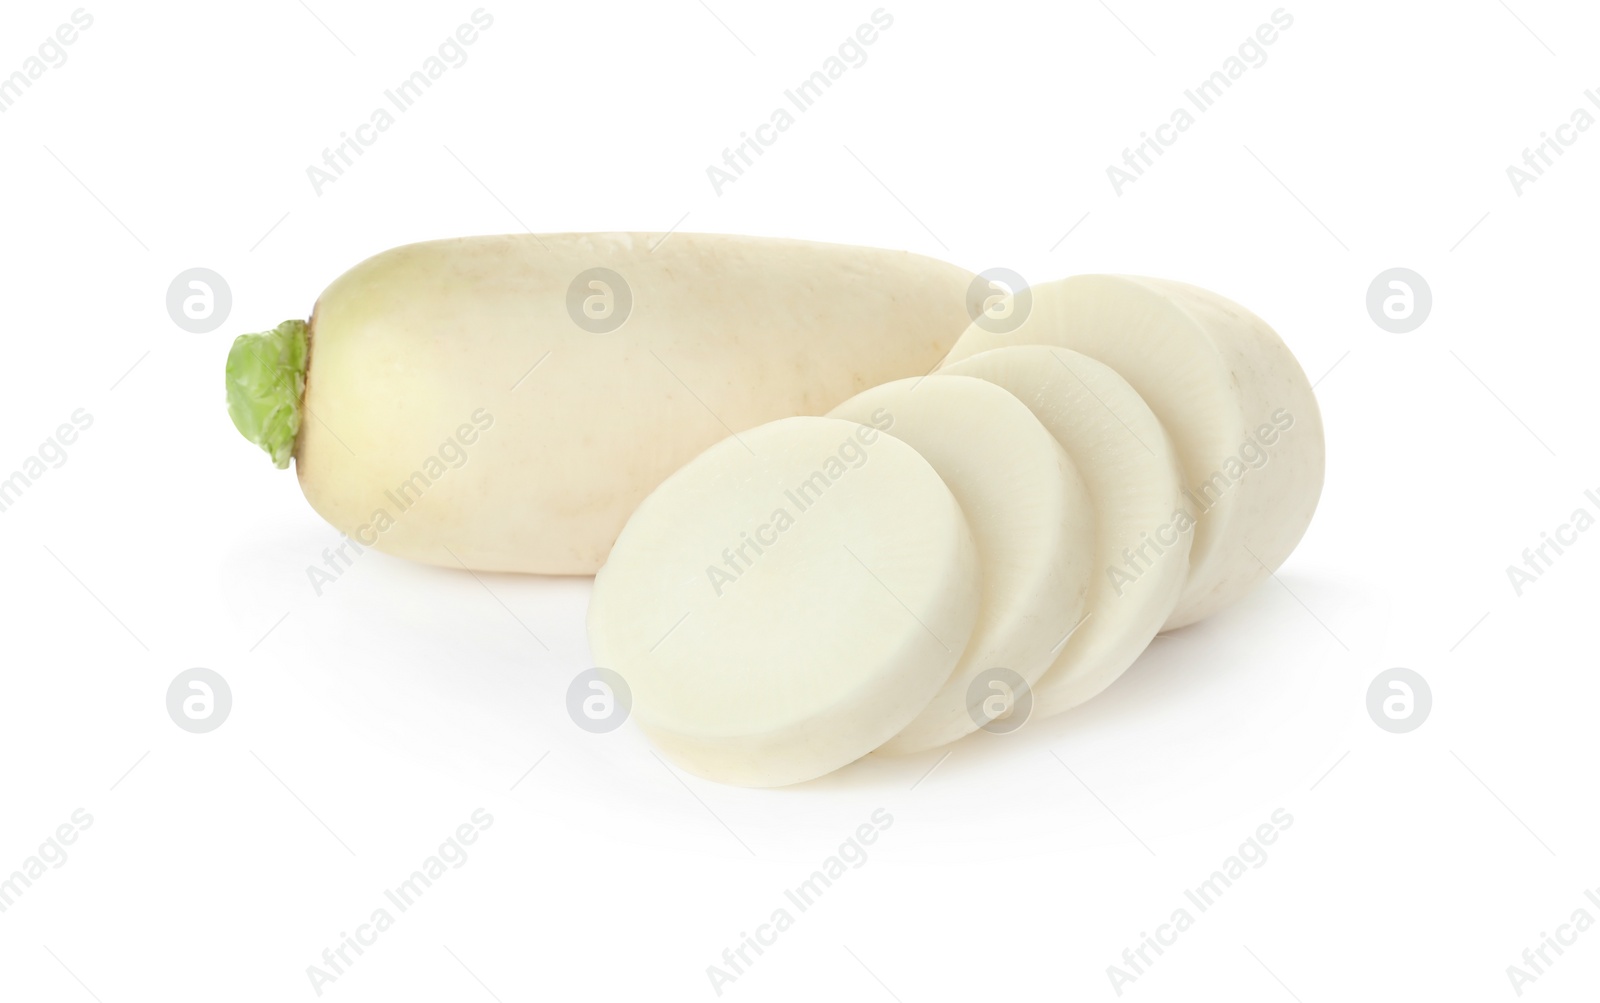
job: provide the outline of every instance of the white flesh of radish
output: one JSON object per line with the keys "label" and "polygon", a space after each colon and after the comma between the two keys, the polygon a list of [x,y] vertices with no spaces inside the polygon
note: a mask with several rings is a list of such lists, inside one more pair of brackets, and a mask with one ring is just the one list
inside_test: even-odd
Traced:
{"label": "white flesh of radish", "polygon": [[1031,686],[1051,663],[1061,640],[1079,619],[1094,570],[1095,514],[1082,478],[1057,441],[1015,396],[981,379],[937,375],[892,382],[867,390],[834,409],[829,416],[876,425],[917,450],[943,479],[965,514],[977,548],[982,584],[978,620],[963,656],[941,690],[913,722],[878,750],[892,755],[918,752],[954,741],[978,728],[995,693],[983,687],[980,677],[988,670],[1005,667]]}
{"label": "white flesh of radish", "polygon": [[968,641],[978,610],[979,572],[973,541],[960,508],[939,476],[911,446],[866,426],[831,418],[796,417],[762,425],[716,444],[666,479],[632,514],[595,581],[587,623],[596,664],[620,672],[631,689],[633,718],[669,757],[689,772],[726,783],[762,787],[801,782],[837,769],[878,747],[912,721],[942,687]]}
{"label": "white flesh of radish", "polygon": [[1169,616],[1187,577],[1191,533],[1173,532],[1168,543],[1153,542],[1159,527],[1168,526],[1181,506],[1177,461],[1160,422],[1131,386],[1107,366],[1070,350],[1038,346],[997,349],[954,363],[941,372],[982,378],[1014,394],[1057,439],[1086,482],[1098,518],[1096,562],[1084,617],[1033,689],[1034,715],[1045,716],[1078,705],[1106,688],[1136,659]]}
{"label": "white flesh of radish", "polygon": [[1320,413],[1304,371],[1274,330],[1247,310],[1215,294],[1180,282],[1132,276],[1084,275],[1031,287],[1032,311],[1017,329],[1001,335],[974,323],[954,346],[945,365],[997,347],[1035,343],[1077,350],[1110,366],[1139,392],[1164,425],[1183,464],[1186,510],[1198,517],[1188,582],[1166,628],[1192,623],[1236,600],[1281,564],[1301,538],[1315,509],[1323,481],[1324,447]]}

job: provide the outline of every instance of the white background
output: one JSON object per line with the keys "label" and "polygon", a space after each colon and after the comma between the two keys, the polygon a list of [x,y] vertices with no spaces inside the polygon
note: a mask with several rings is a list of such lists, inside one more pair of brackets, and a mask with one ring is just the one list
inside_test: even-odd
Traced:
{"label": "white background", "polygon": [[[1294,818],[1268,854],[1122,994],[1128,1000],[1514,1000],[1506,969],[1600,888],[1593,607],[1600,533],[1588,533],[1518,598],[1504,572],[1600,488],[1594,429],[1597,128],[1518,196],[1505,171],[1600,88],[1592,7],[1546,0],[1287,5],[1294,26],[1136,183],[1116,194],[1105,171],[1272,15],[1267,2],[886,4],[895,23],[747,175],[716,195],[705,171],[872,15],[872,1],[492,4],[493,28],[339,180],[317,195],[305,173],[469,17],[475,4],[264,0],[89,6],[95,22],[0,118],[5,309],[0,477],[18,468],[79,407],[94,424],[0,519],[4,591],[0,873],[18,867],[79,807],[94,823],[0,918],[0,998],[35,1001],[315,1000],[307,971],[480,806],[495,820],[453,870],[322,993],[339,1000],[717,999],[706,973],[880,807],[893,826],[722,995],[730,1000],[1116,999],[1107,972],[1279,808]],[[470,233],[680,228],[899,247],[1041,281],[1092,270],[1183,278],[1241,301],[1277,327],[1316,383],[1328,435],[1327,488],[1309,534],[1275,579],[1211,621],[1162,638],[1112,690],[1079,711],[941,753],[863,763],[798,789],[728,789],[668,770],[633,727],[591,736],[566,718],[565,688],[589,658],[581,626],[588,581],[465,575],[370,553],[318,598],[304,573],[339,536],[226,420],[221,367],[232,336],[307,314],[320,289],[360,258],[404,242]],[[168,682],[193,665],[216,669],[232,684],[232,715],[209,735],[180,731],[164,709]],[[1389,735],[1366,715],[1366,689],[1377,672],[1398,664],[1426,676],[1435,706],[1420,730]],[[164,307],[169,282],[196,265],[217,270],[232,287],[232,316],[210,335],[181,331]],[[1411,334],[1387,334],[1366,313],[1368,283],[1398,265],[1432,285],[1433,314]],[[0,12],[0,75],[21,67],[74,7],[28,1]],[[1523,989],[1528,999],[1587,1000],[1600,980],[1600,926]]]}

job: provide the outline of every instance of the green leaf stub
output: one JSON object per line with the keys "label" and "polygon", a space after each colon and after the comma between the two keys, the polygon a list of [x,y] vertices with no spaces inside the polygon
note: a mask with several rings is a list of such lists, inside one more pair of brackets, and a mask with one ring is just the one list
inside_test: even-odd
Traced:
{"label": "green leaf stub", "polygon": [[241,335],[235,340],[227,358],[226,375],[228,412],[235,426],[244,437],[267,451],[278,468],[287,468],[301,422],[301,412],[308,358],[308,331],[306,321],[289,320],[269,332]]}

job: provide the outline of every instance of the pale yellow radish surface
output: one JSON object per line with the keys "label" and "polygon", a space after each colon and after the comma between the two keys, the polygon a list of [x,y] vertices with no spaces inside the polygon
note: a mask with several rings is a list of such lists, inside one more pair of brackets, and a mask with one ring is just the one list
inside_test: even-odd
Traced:
{"label": "pale yellow radish surface", "polygon": [[595,664],[621,673],[632,693],[632,717],[667,757],[689,772],[726,783],[764,787],[802,782],[843,766],[881,745],[918,715],[948,678],[970,636],[978,611],[980,573],[973,541],[960,507],[934,469],[909,445],[866,425],[830,418],[795,417],[757,427],[718,443],[665,481],[637,508],[596,578],[587,621]]}
{"label": "pale yellow radish surface", "polygon": [[1097,517],[1095,570],[1083,617],[1033,689],[1034,715],[1046,716],[1080,704],[1108,687],[1142,652],[1171,613],[1186,580],[1192,534],[1170,526],[1181,506],[1178,463],[1161,424],[1138,394],[1109,367],[1076,352],[1042,345],[996,349],[952,364],[942,372],[986,379],[1016,396],[1057,439],[1086,483]]}
{"label": "pale yellow radish surface", "polygon": [[[772,239],[676,233],[513,235],[437,241],[394,248],[355,266],[323,292],[312,318],[304,406],[294,457],[303,493],[320,515],[366,545],[408,558],[473,569],[590,575],[600,566],[630,512],[669,474],[727,435],[779,417],[822,413],[863,388],[932,369],[968,321],[963,299],[971,274],[952,265],[902,252]],[[582,272],[606,268],[618,275],[579,282],[576,313],[602,328],[625,316],[615,330],[585,330],[569,307],[569,293]]]}
{"label": "pale yellow radish surface", "polygon": [[1000,346],[1051,345],[1075,350],[1109,365],[1141,395],[1165,427],[1183,467],[1186,510],[1197,519],[1189,580],[1166,627],[1175,628],[1198,620],[1238,599],[1283,562],[1307,529],[1323,484],[1324,448],[1321,418],[1309,381],[1287,346],[1267,324],[1240,306],[1213,293],[1180,282],[1134,276],[1082,275],[1031,287],[1032,307],[1022,324],[1005,334],[987,330],[982,317],[961,336],[945,365]]}
{"label": "pale yellow radish surface", "polygon": [[1095,569],[1096,515],[1082,477],[1059,443],[1024,404],[1007,391],[984,380],[964,376],[934,375],[897,381],[867,390],[834,409],[829,415],[875,425],[916,449],[946,483],[966,516],[976,544],[982,582],[979,616],[966,650],[944,686],[917,718],[878,750],[890,754],[912,753],[955,741],[989,721],[989,702],[998,695],[985,684],[988,670],[1010,670],[1006,679],[1032,685],[1049,667],[1063,639],[1080,618]]}

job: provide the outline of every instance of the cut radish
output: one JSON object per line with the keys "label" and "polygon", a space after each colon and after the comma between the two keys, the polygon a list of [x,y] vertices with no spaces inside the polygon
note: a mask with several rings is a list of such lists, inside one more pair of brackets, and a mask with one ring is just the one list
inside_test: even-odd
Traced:
{"label": "cut radish", "polygon": [[1131,386],[1106,365],[1069,350],[1037,346],[997,349],[954,363],[941,372],[982,378],[1014,394],[1059,442],[1083,478],[1098,516],[1096,565],[1083,618],[1033,689],[1034,715],[1045,716],[1078,705],[1107,687],[1139,656],[1170,614],[1186,581],[1191,534],[1171,528],[1176,515],[1182,515],[1178,463],[1160,422]]}
{"label": "cut radish", "polygon": [[867,390],[834,409],[830,416],[876,425],[917,450],[947,484],[965,514],[977,548],[982,584],[978,619],[965,652],[942,689],[916,719],[878,751],[894,754],[918,752],[954,741],[985,723],[994,693],[979,684],[980,675],[993,668],[1009,669],[1030,687],[1050,665],[1061,640],[1081,617],[1095,558],[1095,513],[1081,476],[1057,441],[1030,411],[1010,393],[981,379],[936,374],[922,379],[903,379]]}
{"label": "cut radish", "polygon": [[632,716],[667,755],[686,770],[721,782],[760,787],[799,783],[841,767],[878,747],[914,720],[947,680],[967,642],[977,616],[980,582],[974,543],[960,508],[939,476],[912,447],[872,427],[832,418],[795,417],[763,425],[716,444],[665,480],[634,512],[595,581],[587,623],[596,663],[621,673],[632,692]]}
{"label": "cut radish", "polygon": [[1317,503],[1323,481],[1324,447],[1320,413],[1307,378],[1288,348],[1268,325],[1240,306],[1210,292],[1178,282],[1132,276],[1084,275],[1031,287],[1032,311],[1016,330],[995,334],[973,324],[955,345],[945,365],[1000,346],[1042,344],[1074,349],[1109,365],[1139,392],[1166,428],[1183,466],[1185,509],[1197,519],[1189,580],[1166,628],[1193,623],[1237,599],[1281,564],[1303,535]]}

